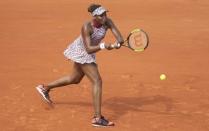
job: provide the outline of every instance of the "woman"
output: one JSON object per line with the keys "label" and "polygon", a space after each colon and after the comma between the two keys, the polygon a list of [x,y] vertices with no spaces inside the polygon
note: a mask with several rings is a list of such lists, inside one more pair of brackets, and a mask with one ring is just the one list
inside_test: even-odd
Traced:
{"label": "woman", "polygon": [[[64,55],[74,63],[73,68],[71,75],[61,78],[47,85],[40,85],[36,87],[38,91],[44,99],[46,101],[50,103],[52,102],[50,99],[49,94],[50,90],[57,87],[65,86],[71,84],[78,84],[82,79],[86,75],[93,84],[93,101],[94,109],[95,113],[92,122],[92,126],[112,126],[115,124],[109,121],[102,116],[101,111],[102,89],[102,81],[96,62],[95,53],[103,49],[111,50],[115,48],[118,49],[124,41],[121,34],[110,18],[108,18],[106,12],[108,11],[100,5],[93,4],[89,6],[88,11],[92,14],[93,18],[91,21],[85,23],[82,27],[81,31],[81,35],[71,44],[68,47],[64,52]],[[117,41],[114,45],[104,43],[100,43],[105,36],[105,34],[108,29],[110,29],[114,35]]]}

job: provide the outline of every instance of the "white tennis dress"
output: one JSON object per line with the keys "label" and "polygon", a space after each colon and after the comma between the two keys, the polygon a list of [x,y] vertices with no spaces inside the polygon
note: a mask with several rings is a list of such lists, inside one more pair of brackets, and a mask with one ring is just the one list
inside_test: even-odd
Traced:
{"label": "white tennis dress", "polygon": [[[87,52],[83,42],[82,36],[80,35],[74,42],[70,44],[64,52],[64,55],[66,58],[78,63],[84,64],[85,63],[92,63],[92,62],[96,63],[96,57],[95,53],[89,54]],[[106,29],[102,26],[98,28],[94,27],[93,28],[93,32],[90,37],[91,37],[91,43],[92,41],[91,45],[98,45],[105,36],[106,33]]]}

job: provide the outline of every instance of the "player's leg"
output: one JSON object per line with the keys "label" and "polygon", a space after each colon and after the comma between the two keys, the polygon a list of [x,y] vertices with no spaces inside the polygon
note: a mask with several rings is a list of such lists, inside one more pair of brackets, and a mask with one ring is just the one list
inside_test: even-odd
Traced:
{"label": "player's leg", "polygon": [[50,83],[46,85],[44,85],[45,90],[48,91],[51,89],[64,86],[71,84],[76,84],[80,83],[80,82],[82,79],[84,75],[84,74],[81,69],[78,63],[74,63],[72,73],[70,75],[66,76],[63,77]]}
{"label": "player's leg", "polygon": [[82,79],[84,75],[84,74],[81,69],[78,63],[74,63],[73,68],[71,75],[63,77],[59,79],[54,81],[47,85],[40,85],[36,87],[37,91],[39,92],[46,102],[47,102],[51,103],[52,101],[50,99],[49,93],[50,89],[51,89],[64,86],[71,84],[75,84],[79,83]]}
{"label": "player's leg", "polygon": [[94,105],[95,115],[92,121],[92,125],[95,126],[112,126],[115,124],[112,122],[110,122],[104,118],[101,114],[101,110],[102,94],[102,80],[96,64],[95,63],[92,63],[88,64],[80,64],[82,70],[88,78],[89,78],[93,85],[93,90],[92,88],[93,92],[92,91],[93,95],[93,103]]}

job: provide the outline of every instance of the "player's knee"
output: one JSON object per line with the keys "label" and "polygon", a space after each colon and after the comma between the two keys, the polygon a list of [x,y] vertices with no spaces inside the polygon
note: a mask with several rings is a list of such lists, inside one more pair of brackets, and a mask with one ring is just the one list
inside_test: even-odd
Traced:
{"label": "player's knee", "polygon": [[74,77],[73,84],[79,84],[81,81],[83,77],[84,76],[80,76],[75,78]]}
{"label": "player's knee", "polygon": [[73,84],[79,84],[81,81],[81,79],[75,79]]}
{"label": "player's knee", "polygon": [[70,84],[79,84],[81,81],[83,77],[84,76],[79,77],[81,76],[77,77],[79,76],[75,77],[69,77],[69,80],[68,80]]}
{"label": "player's knee", "polygon": [[95,78],[93,82],[95,83],[93,84],[102,85],[102,81],[101,77],[96,77],[98,78]]}

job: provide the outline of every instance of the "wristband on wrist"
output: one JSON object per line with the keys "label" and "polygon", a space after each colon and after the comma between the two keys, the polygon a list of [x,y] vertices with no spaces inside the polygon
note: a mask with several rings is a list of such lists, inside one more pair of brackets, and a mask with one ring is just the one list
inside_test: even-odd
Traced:
{"label": "wristband on wrist", "polygon": [[99,48],[100,46],[101,51],[103,49],[105,49],[105,43],[100,43]]}

